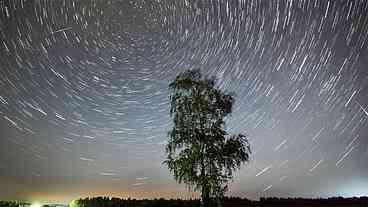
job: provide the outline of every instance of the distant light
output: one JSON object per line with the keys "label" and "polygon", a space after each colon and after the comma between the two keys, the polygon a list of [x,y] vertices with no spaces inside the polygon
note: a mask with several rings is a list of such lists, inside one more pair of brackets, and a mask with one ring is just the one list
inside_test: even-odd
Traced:
{"label": "distant light", "polygon": [[30,207],[42,207],[42,204],[38,203],[32,203]]}
{"label": "distant light", "polygon": [[348,186],[344,186],[344,189],[341,190],[342,195],[346,197],[357,197],[368,196],[368,182],[364,180],[358,180],[353,182]]}
{"label": "distant light", "polygon": [[72,200],[72,202],[68,205],[71,207],[78,207],[78,201],[74,200]]}

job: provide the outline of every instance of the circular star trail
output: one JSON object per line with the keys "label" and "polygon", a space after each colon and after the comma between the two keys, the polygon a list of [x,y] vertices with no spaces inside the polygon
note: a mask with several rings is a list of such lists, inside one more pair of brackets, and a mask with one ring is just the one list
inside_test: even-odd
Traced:
{"label": "circular star trail", "polygon": [[12,198],[66,201],[79,196],[98,195],[149,197],[185,195],[185,188],[175,183],[168,170],[160,164],[165,157],[164,148],[172,121],[169,116],[168,85],[179,72],[200,67],[203,74],[217,77],[217,84],[222,90],[236,92],[234,113],[227,120],[227,130],[232,133],[245,133],[249,135],[253,152],[250,163],[238,171],[230,188],[229,195],[257,198],[261,196],[305,196],[310,197],[367,195],[368,183],[368,128],[368,2],[364,0],[347,1],[313,0],[264,1],[260,0],[224,0],[182,1],[154,0],[150,1],[106,0],[16,0],[0,2],[0,182],[5,188],[0,189],[0,197]]}

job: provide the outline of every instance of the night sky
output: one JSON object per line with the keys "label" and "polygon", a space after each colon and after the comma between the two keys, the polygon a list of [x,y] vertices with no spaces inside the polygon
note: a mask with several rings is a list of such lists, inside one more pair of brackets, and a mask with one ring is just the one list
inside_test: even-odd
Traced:
{"label": "night sky", "polygon": [[244,133],[249,135],[252,151],[251,160],[236,173],[227,195],[257,199],[261,196],[305,197],[352,196],[368,195],[368,0],[290,0],[286,1],[270,0],[146,0],[0,0],[0,199],[13,199],[67,202],[74,198],[99,195],[142,198],[167,197],[189,198],[197,195],[186,191],[185,185],[178,185],[162,162],[165,158],[164,149],[172,122],[169,116],[169,94],[168,85],[179,73],[188,69],[201,68],[202,74],[217,76],[220,89],[236,93],[233,114],[226,120],[228,133]]}

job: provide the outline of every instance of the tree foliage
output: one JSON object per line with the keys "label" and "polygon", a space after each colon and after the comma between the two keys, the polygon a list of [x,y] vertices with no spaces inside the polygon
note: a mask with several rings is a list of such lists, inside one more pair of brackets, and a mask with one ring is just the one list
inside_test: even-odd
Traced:
{"label": "tree foliage", "polygon": [[21,203],[17,201],[0,201],[0,207],[19,207]]}
{"label": "tree foliage", "polygon": [[189,189],[193,188],[196,192],[201,190],[203,205],[208,207],[210,199],[223,197],[227,189],[227,184],[233,175],[233,171],[240,168],[241,164],[249,160],[250,151],[250,147],[246,136],[242,134],[234,135],[229,135],[225,130],[225,125],[224,118],[229,115],[232,111],[234,100],[233,94],[227,94],[215,86],[216,81],[215,78],[203,78],[199,70],[190,70],[179,74],[173,82],[169,84],[170,92],[170,104],[171,102],[170,114],[173,119],[173,127],[168,134],[169,140],[166,148],[167,158],[163,163],[167,165],[169,169],[178,183],[185,183]]}

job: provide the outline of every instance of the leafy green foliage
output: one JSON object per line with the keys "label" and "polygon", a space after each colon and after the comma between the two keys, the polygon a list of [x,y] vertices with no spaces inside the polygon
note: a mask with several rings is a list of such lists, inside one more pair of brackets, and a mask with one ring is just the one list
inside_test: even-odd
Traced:
{"label": "leafy green foliage", "polygon": [[225,123],[223,119],[232,112],[232,107],[235,101],[232,94],[227,94],[214,86],[216,82],[215,78],[203,78],[199,70],[190,70],[179,74],[173,82],[169,85],[170,89],[170,104],[171,102],[170,114],[173,119],[173,128],[168,132],[169,141],[166,147],[167,158],[163,163],[167,165],[169,169],[178,183],[185,183],[189,189],[193,187],[193,189],[202,193],[202,199],[204,206],[208,206],[210,198],[222,198],[227,189],[227,183],[232,177],[233,171],[240,168],[242,163],[249,161],[250,147],[246,136],[242,134],[229,136],[225,129]]}
{"label": "leafy green foliage", "polygon": [[0,201],[0,207],[19,207],[20,205],[21,204],[17,201]]}

